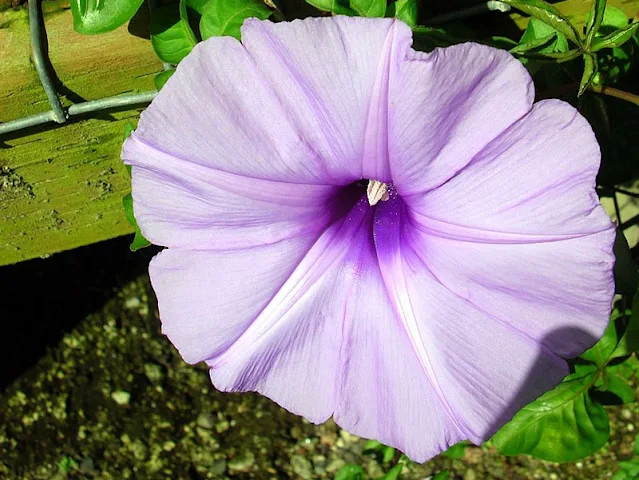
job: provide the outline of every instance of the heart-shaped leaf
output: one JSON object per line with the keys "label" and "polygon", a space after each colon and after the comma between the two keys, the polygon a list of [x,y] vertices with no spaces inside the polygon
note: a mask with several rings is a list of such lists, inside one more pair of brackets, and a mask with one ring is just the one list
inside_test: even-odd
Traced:
{"label": "heart-shaped leaf", "polygon": [[143,0],[71,0],[71,7],[75,31],[82,34],[97,34],[110,31],[124,24],[131,19],[143,2]]}
{"label": "heart-shaped leaf", "polygon": [[389,5],[386,16],[397,18],[413,28],[417,26],[418,8],[417,0],[397,0]]}
{"label": "heart-shaped leaf", "polygon": [[173,64],[178,64],[193,48],[198,43],[194,33],[189,25],[185,1],[181,0],[179,5],[167,5],[152,11],[152,16],[150,28],[152,46],[160,59],[165,62]]}
{"label": "heart-shaped leaf", "polygon": [[240,39],[240,30],[242,25],[247,18],[255,17],[261,20],[265,20],[271,15],[272,11],[260,0],[210,0],[204,8],[200,22],[200,29],[203,40],[213,36],[231,36]]}
{"label": "heart-shaped leaf", "polygon": [[492,441],[502,455],[528,454],[548,461],[559,462],[573,461],[587,456],[598,450],[607,440],[609,436],[608,416],[603,406],[594,402],[587,391],[593,386],[596,374],[592,373],[584,376],[572,375],[559,385],[519,411],[510,422],[495,434]]}
{"label": "heart-shaped leaf", "polygon": [[384,17],[387,7],[386,0],[350,0],[350,7],[362,17]]}

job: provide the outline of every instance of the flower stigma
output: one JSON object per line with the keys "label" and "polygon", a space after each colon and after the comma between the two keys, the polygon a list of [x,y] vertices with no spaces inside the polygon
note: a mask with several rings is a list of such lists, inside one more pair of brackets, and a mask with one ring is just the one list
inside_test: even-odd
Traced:
{"label": "flower stigma", "polygon": [[367,188],[367,198],[370,206],[374,206],[380,201],[388,201],[389,197],[388,184],[373,179],[369,180]]}

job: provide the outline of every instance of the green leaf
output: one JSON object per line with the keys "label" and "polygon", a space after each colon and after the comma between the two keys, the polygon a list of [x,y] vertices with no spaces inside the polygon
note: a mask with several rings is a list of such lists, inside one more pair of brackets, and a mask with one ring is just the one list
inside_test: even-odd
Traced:
{"label": "green leaf", "polygon": [[273,12],[260,0],[210,0],[204,9],[200,23],[200,29],[203,40],[213,36],[232,36],[239,40],[241,36],[240,30],[242,25],[247,18],[255,17],[261,20],[267,19]]}
{"label": "green leaf", "polygon": [[154,77],[154,83],[156,87],[157,90],[161,90],[164,85],[170,77],[174,74],[176,70],[175,68],[170,68],[172,69],[166,70],[158,74]]}
{"label": "green leaf", "polygon": [[205,7],[210,0],[184,0],[186,1],[186,5],[187,7],[192,9],[198,13],[200,15],[202,15]]}
{"label": "green leaf", "polygon": [[453,445],[441,454],[447,457],[455,459],[461,459],[464,457],[467,444],[466,442],[460,442]]}
{"label": "green leaf", "polygon": [[377,480],[397,480],[400,476],[403,466],[403,464],[399,463],[393,467],[389,472],[382,477]]}
{"label": "green leaf", "polygon": [[595,54],[583,54],[584,64],[584,70],[580,84],[578,95],[579,96],[583,95],[589,85],[592,83],[593,79],[597,72],[597,60]]}
{"label": "green leaf", "polygon": [[386,0],[350,0],[350,7],[362,17],[384,17],[387,7]]}
{"label": "green leaf", "polygon": [[499,430],[492,439],[501,454],[510,455],[528,454],[544,460],[559,462],[573,461],[587,456],[598,450],[607,440],[609,436],[608,416],[603,406],[592,401],[588,393],[589,388],[594,384],[595,374],[591,374],[581,377],[571,376],[565,381],[518,412],[511,421]]}
{"label": "green leaf", "polygon": [[639,22],[634,22],[602,38],[596,40],[590,52],[596,52],[605,48],[616,48],[621,46],[633,37],[639,28]]}
{"label": "green leaf", "polygon": [[151,38],[151,42],[155,52],[162,61],[173,64],[178,64],[193,48],[197,42],[195,35],[189,25],[185,1],[181,0],[178,6],[173,4],[164,6],[152,11],[152,15],[150,27]]}
{"label": "green leaf", "polygon": [[130,193],[123,197],[123,206],[127,220],[135,229],[135,233],[134,238],[129,248],[132,251],[136,251],[142,248],[150,246],[151,244],[143,235],[140,229],[134,216],[133,209],[133,201],[131,193]]}
{"label": "green leaf", "polygon": [[556,40],[544,48],[537,50],[542,53],[559,52],[567,52],[569,49],[568,43],[565,36],[544,22],[535,18],[531,18],[519,43],[522,46],[528,44],[535,43],[543,39],[550,38],[554,33]]}
{"label": "green leaf", "polygon": [[397,0],[389,5],[385,16],[397,18],[413,28],[417,26],[418,10],[418,5],[417,0]]}
{"label": "green leaf", "polygon": [[[134,238],[129,248],[132,252],[151,245],[151,243],[142,234],[133,213],[133,203],[132,194],[130,193],[122,197],[124,212],[128,222],[134,227],[135,231]],[[129,122],[127,122],[124,127],[124,141],[128,138],[135,129],[134,125]],[[129,174],[131,174],[131,166],[127,165],[126,167]]]}
{"label": "green leaf", "polygon": [[342,467],[335,475],[335,480],[364,480],[365,476],[365,472],[363,468],[359,465],[351,464],[347,464]]}
{"label": "green leaf", "polygon": [[606,6],[606,0],[592,0],[590,13],[587,19],[586,26],[586,39],[585,46],[588,51],[602,23]]}
{"label": "green leaf", "polygon": [[561,33],[568,39],[581,46],[582,42],[580,37],[576,29],[570,21],[564,16],[552,5],[542,0],[502,0],[503,2],[525,13],[546,23],[557,31]]}
{"label": "green leaf", "polygon": [[618,338],[614,318],[612,318],[609,323],[601,339],[599,339],[595,345],[583,353],[579,358],[587,360],[600,367],[605,365],[609,361],[610,357],[618,343]]}
{"label": "green leaf", "polygon": [[396,449],[392,447],[388,446],[384,446],[383,450],[382,451],[382,459],[383,463],[387,463],[391,461],[395,456],[396,452]]}
{"label": "green leaf", "polygon": [[605,10],[603,19],[602,26],[607,26],[617,28],[622,28],[628,25],[628,18],[626,14],[620,9],[611,5],[607,5]]}
{"label": "green leaf", "polygon": [[340,15],[356,16],[356,12],[349,7],[347,0],[306,0],[308,4],[309,4],[320,10]]}
{"label": "green leaf", "polygon": [[513,54],[521,54],[527,51],[534,50],[537,52],[553,51],[551,46],[556,43],[557,39],[557,32],[554,32],[545,37],[544,37],[520,44],[509,50]]}
{"label": "green leaf", "polygon": [[621,339],[611,355],[611,358],[616,358],[626,356],[631,354],[639,349],[639,293],[634,295],[632,306],[632,313],[628,321],[628,324],[624,333]]}
{"label": "green leaf", "polygon": [[612,478],[612,480],[636,480],[639,475],[639,459],[634,459],[629,461],[622,461],[618,463],[619,470]]}
{"label": "green leaf", "polygon": [[450,476],[450,472],[448,470],[444,470],[439,472],[434,476],[433,475],[432,480],[449,480]]}
{"label": "green leaf", "polygon": [[635,402],[635,390],[625,379],[617,375],[606,375],[606,380],[605,384],[601,390],[593,392],[593,399],[604,405],[617,405]]}
{"label": "green leaf", "polygon": [[124,126],[123,139],[123,141],[127,139],[135,129],[135,127],[131,122],[127,122]]}
{"label": "green leaf", "polygon": [[71,7],[75,31],[82,34],[97,34],[111,31],[124,24],[131,19],[144,0],[71,0]]}

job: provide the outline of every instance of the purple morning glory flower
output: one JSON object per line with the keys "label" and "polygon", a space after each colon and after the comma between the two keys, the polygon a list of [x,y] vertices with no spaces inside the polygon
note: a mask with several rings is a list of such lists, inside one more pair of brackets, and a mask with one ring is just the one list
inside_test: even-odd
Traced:
{"label": "purple morning glory flower", "polygon": [[335,17],[274,24],[249,19],[242,28],[242,43],[228,37],[213,38],[196,46],[143,115],[137,130],[125,144],[122,157],[132,168],[134,209],[142,231],[154,244],[169,246],[151,262],[150,271],[165,332],[188,363],[207,362],[214,385],[222,391],[257,391],[316,424],[331,417],[346,430],[399,448],[415,461],[423,461],[463,439],[481,443],[522,406],[559,382],[568,371],[564,358],[579,355],[599,337],[606,326],[613,292],[613,228],[593,189],[601,154],[590,126],[569,104],[550,99],[533,105],[533,83],[523,66],[505,51],[468,43],[424,54],[411,49],[411,29],[396,20]]}

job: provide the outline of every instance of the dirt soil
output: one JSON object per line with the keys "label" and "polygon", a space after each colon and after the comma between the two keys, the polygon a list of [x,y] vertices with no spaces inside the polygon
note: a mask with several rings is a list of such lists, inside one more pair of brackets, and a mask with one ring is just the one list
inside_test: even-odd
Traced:
{"label": "dirt soil", "polygon": [[[332,421],[316,427],[256,394],[223,394],[212,388],[205,367],[186,365],[161,332],[155,299],[145,271],[150,253],[133,255],[126,251],[127,240],[112,241],[71,252],[0,269],[0,320],[4,324],[0,341],[4,391],[0,396],[0,479],[254,479],[331,479],[344,463],[362,463],[370,478],[379,478],[391,466],[362,451],[364,441],[339,429]],[[493,448],[468,446],[461,460],[441,456],[423,465],[408,464],[401,479],[426,479],[445,468],[450,470],[454,479],[472,480],[509,479],[611,479],[618,462],[631,456],[638,416],[637,403],[621,408],[611,408],[611,442],[595,456],[578,462],[559,465],[524,457],[505,458],[498,455]]]}

